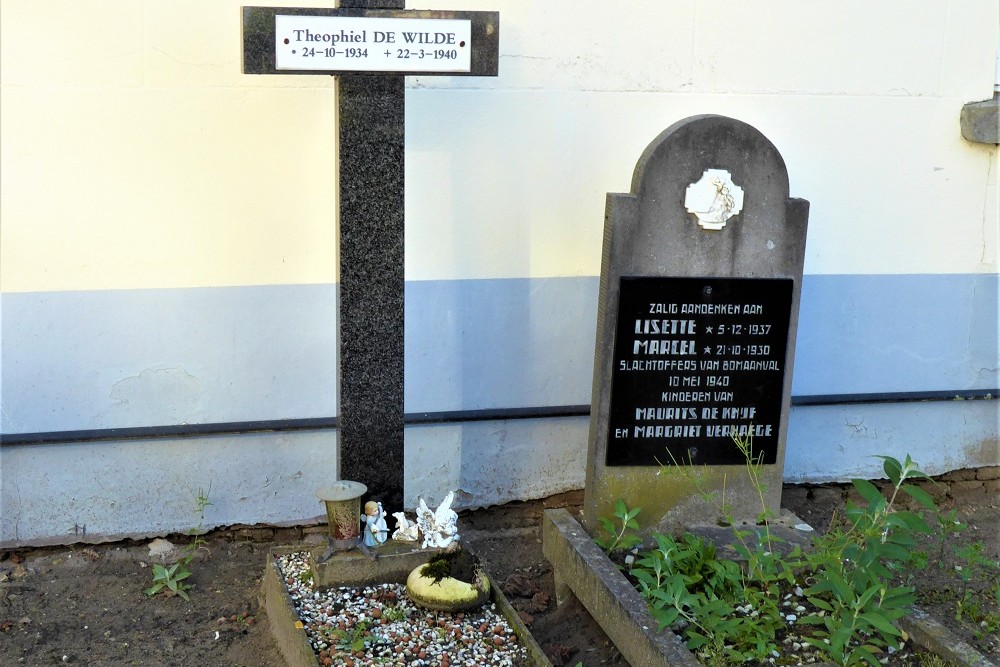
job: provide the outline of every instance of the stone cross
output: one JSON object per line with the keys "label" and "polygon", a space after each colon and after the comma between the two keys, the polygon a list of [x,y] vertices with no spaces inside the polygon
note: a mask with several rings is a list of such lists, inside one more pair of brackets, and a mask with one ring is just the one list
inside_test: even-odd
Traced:
{"label": "stone cross", "polygon": [[337,75],[339,170],[338,406],[339,478],[365,483],[371,496],[390,508],[403,508],[404,258],[404,75],[497,76],[498,64],[499,15],[495,12],[404,10],[405,0],[343,0],[337,9],[243,7],[243,72],[247,74],[304,74]]}

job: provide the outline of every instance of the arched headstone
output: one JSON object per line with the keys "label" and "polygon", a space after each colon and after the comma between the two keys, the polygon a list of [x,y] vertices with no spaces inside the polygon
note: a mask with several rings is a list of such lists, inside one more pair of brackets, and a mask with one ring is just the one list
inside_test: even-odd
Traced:
{"label": "arched headstone", "polygon": [[617,499],[642,509],[642,526],[667,528],[714,520],[721,513],[752,521],[764,510],[758,489],[746,474],[745,457],[732,435],[752,444],[751,458],[760,459],[764,506],[775,513],[779,508],[798,310],[809,202],[790,198],[787,173],[781,154],[763,134],[744,122],[716,115],[690,117],[671,126],[656,138],[637,161],[630,194],[608,194],[600,286],[584,518],[593,531],[600,516],[611,517]]}

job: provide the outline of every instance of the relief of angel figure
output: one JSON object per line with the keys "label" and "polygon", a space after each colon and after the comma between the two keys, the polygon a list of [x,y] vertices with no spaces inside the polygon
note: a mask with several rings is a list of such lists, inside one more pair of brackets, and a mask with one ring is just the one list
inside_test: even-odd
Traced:
{"label": "relief of angel figure", "polygon": [[702,229],[718,231],[725,227],[728,220],[742,211],[744,202],[744,190],[733,182],[730,172],[720,169],[706,169],[700,180],[689,185],[686,190],[684,204],[687,210],[695,215]]}
{"label": "relief of angel figure", "polygon": [[735,200],[726,184],[717,177],[713,177],[710,182],[716,193],[708,210],[702,215],[706,220],[717,223],[726,221],[730,216],[735,206]]}
{"label": "relief of angel figure", "polygon": [[458,541],[460,536],[457,531],[457,513],[450,508],[454,499],[454,493],[450,491],[437,509],[433,511],[429,509],[422,498],[418,499],[417,518],[417,524],[423,537],[422,548],[432,547],[439,548],[445,548]]}

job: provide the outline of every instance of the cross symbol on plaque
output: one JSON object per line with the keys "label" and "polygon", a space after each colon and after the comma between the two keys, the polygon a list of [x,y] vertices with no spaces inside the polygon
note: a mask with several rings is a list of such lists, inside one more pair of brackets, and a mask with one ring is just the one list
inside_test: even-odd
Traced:
{"label": "cross symbol on plaque", "polygon": [[498,12],[405,10],[405,0],[343,0],[336,9],[243,7],[243,73],[337,75],[339,172],[338,406],[339,478],[365,483],[372,497],[392,508],[403,508],[404,338],[404,75],[497,76],[498,64],[499,18]]}

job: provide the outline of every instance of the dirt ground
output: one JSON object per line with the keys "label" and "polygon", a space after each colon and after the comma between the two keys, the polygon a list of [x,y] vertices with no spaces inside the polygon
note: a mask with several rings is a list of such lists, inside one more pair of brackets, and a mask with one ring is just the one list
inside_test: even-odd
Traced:
{"label": "dirt ground", "polygon": [[[157,562],[147,543],[125,542],[102,545],[16,551],[0,554],[0,665],[38,665],[71,664],[101,666],[123,665],[280,666],[284,664],[272,641],[267,620],[260,605],[260,584],[267,552],[278,543],[255,541],[236,530],[209,535],[207,545],[192,564],[190,602],[177,597],[147,597],[142,591],[151,584],[151,566]],[[510,504],[461,514],[459,525],[464,543],[481,557],[494,580],[505,584],[512,603],[527,615],[533,635],[557,665],[626,665],[616,649],[577,601],[556,607],[551,569],[542,554],[540,526],[543,509],[562,506],[578,512],[583,494],[575,492],[536,501]],[[979,486],[974,493],[941,496],[942,506],[955,506],[970,527],[959,539],[985,543],[989,558],[1000,559],[1000,515],[997,498]],[[786,487],[782,504],[819,529],[824,529],[834,511],[843,506],[846,487]],[[953,575],[933,566],[919,576],[924,585],[954,587],[954,579],[935,581],[929,578]],[[938,617],[953,616],[953,605],[944,600],[931,611]],[[988,639],[979,646],[1000,653]]]}

